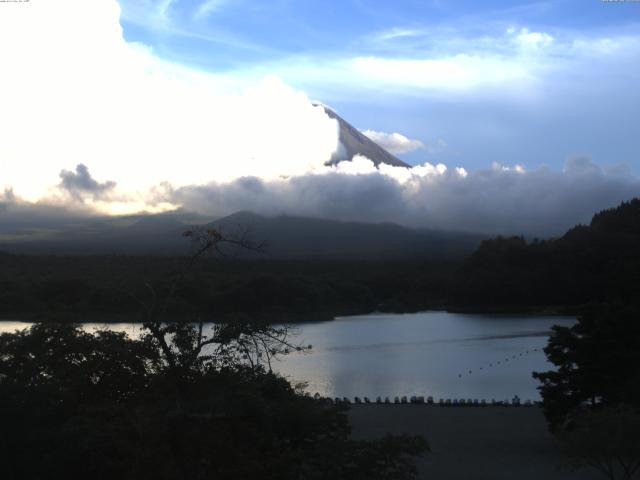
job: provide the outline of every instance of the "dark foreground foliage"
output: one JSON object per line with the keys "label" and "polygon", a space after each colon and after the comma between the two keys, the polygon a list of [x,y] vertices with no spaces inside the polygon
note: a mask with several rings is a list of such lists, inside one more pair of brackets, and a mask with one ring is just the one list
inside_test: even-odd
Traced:
{"label": "dark foreground foliage", "polygon": [[[0,336],[0,462],[3,479],[83,478],[100,479],[206,479],[409,479],[415,475],[414,457],[426,452],[426,442],[418,437],[390,437],[370,442],[351,440],[345,409],[298,393],[288,382],[258,365],[248,365],[235,356],[237,336],[231,336],[219,355],[200,356],[197,361],[175,361],[170,366],[157,338],[147,332],[137,341],[115,332],[85,333],[75,325],[36,324],[28,330]],[[192,326],[166,327],[179,342],[173,349],[174,358],[188,358],[199,334]]]}
{"label": "dark foreground foliage", "polygon": [[631,305],[610,305],[593,309],[579,318],[577,323],[571,328],[555,326],[545,351],[550,361],[556,366],[556,370],[533,374],[542,382],[539,388],[543,399],[543,408],[551,429],[565,455],[569,465],[575,467],[590,466],[611,480],[620,479],[631,480],[640,469],[640,309]]}
{"label": "dark foreground foliage", "polygon": [[560,426],[570,419],[572,414],[585,407],[594,408],[624,404],[640,408],[640,308],[631,306],[608,306],[597,308],[579,318],[577,323],[571,327],[555,326],[545,351],[549,360],[556,366],[556,370],[542,373],[534,373],[534,377],[541,381],[540,391],[544,401],[544,412],[553,427]]}

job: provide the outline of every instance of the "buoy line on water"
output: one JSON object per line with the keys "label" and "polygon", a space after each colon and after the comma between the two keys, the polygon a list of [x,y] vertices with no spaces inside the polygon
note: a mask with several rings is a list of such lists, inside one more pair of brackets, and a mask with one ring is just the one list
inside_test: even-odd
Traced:
{"label": "buoy line on water", "polygon": [[[542,351],[542,348],[533,348],[505,358],[479,367],[479,370],[484,370],[484,368],[494,368],[494,362],[495,366],[503,364],[508,362],[511,360],[515,360],[519,358],[534,352]],[[462,378],[465,373],[459,373],[457,378]],[[472,375],[474,370],[468,370],[468,375]]]}

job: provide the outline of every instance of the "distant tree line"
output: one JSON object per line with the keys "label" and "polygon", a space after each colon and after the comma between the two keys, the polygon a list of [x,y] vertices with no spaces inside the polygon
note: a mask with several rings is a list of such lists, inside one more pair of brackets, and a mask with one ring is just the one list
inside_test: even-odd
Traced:
{"label": "distant tree line", "polygon": [[483,242],[456,273],[452,301],[454,305],[516,310],[536,308],[561,307],[579,311],[581,307],[611,302],[636,303],[640,297],[640,199],[636,199],[595,215],[590,225],[574,227],[561,237],[556,239],[527,241],[522,237],[501,237]]}
{"label": "distant tree line", "polygon": [[[397,311],[414,311],[445,306],[448,301],[453,275],[460,263],[449,260],[392,261],[344,260],[236,260],[221,258],[207,258],[195,266],[184,279],[167,309],[169,315],[203,314],[212,319],[222,319],[244,313],[275,320],[328,319],[340,314],[364,313],[376,310]],[[140,306],[135,299],[146,292],[145,284],[153,284],[160,290],[180,267],[183,259],[179,257],[112,256],[59,257],[55,256],[25,256],[0,254],[0,317],[24,316],[47,319],[62,318],[84,321],[96,316],[136,315]]]}

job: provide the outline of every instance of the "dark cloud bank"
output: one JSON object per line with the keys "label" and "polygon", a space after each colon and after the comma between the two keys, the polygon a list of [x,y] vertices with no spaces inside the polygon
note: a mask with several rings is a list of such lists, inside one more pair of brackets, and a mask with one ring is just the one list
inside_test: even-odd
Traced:
{"label": "dark cloud bank", "polygon": [[91,175],[87,166],[83,164],[78,164],[75,171],[62,170],[60,174],[61,181],[59,185],[60,189],[64,190],[76,200],[82,202],[84,197],[88,195],[92,196],[94,200],[101,200],[107,198],[107,195],[115,188],[116,183],[112,181],[101,183],[95,180]]}
{"label": "dark cloud bank", "polygon": [[[365,222],[392,222],[411,227],[491,234],[519,234],[542,237],[560,235],[576,224],[589,222],[594,213],[640,195],[640,179],[624,168],[602,169],[587,158],[582,157],[570,160],[563,171],[541,168],[532,171],[496,166],[462,175],[453,169],[421,177],[415,176],[408,182],[378,173],[346,174],[335,171],[320,174],[312,173],[286,179],[266,180],[255,177],[243,177],[232,182],[173,188],[167,184],[155,190],[152,203],[168,201],[182,206],[183,211],[197,212],[211,218],[219,217],[243,210],[270,216],[283,214]],[[91,216],[87,209],[75,209],[88,196],[98,199],[108,198],[114,192],[115,182],[99,182],[92,178],[86,166],[80,164],[75,172],[61,171],[60,189],[68,193],[74,202],[66,207],[21,202],[10,189],[0,196],[0,233],[28,228],[53,228],[64,229]]]}
{"label": "dark cloud bank", "polygon": [[168,190],[166,197],[188,209],[219,216],[242,210],[246,210],[268,215],[289,214],[345,220],[376,222],[395,222],[407,226],[495,234],[520,234],[543,237],[557,235],[578,223],[588,223],[595,212],[640,195],[640,180],[624,168],[602,169],[587,158],[582,157],[569,160],[562,172],[543,167],[528,172],[499,166],[462,175],[453,170],[404,182],[376,173],[348,175],[338,173],[310,174],[285,180],[267,181],[252,177],[245,177],[228,184],[213,184]]}

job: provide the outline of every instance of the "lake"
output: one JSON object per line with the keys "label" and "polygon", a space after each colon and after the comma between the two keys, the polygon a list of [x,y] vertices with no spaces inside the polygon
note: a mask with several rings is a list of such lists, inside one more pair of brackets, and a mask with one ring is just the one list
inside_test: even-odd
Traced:
{"label": "lake", "polygon": [[[293,325],[297,343],[314,346],[310,352],[289,354],[274,364],[274,369],[295,382],[308,382],[308,392],[333,397],[376,396],[431,395],[436,399],[447,398],[509,399],[517,394],[522,400],[540,398],[536,388],[538,383],[531,376],[532,371],[545,371],[552,368],[542,350],[546,344],[551,326],[555,324],[570,326],[576,319],[568,317],[464,314],[430,311],[410,314],[370,314],[337,318],[333,321]],[[125,331],[135,336],[138,327],[133,324],[109,324],[110,329]],[[0,322],[0,332],[24,328],[27,324],[16,322]],[[85,324],[88,329],[102,328],[104,324]]]}

